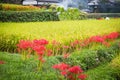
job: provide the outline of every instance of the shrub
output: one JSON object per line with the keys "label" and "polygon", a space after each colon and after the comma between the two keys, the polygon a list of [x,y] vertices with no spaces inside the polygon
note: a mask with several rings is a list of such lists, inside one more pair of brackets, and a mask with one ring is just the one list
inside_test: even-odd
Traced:
{"label": "shrub", "polygon": [[5,22],[28,22],[43,21],[58,21],[59,20],[57,14],[56,16],[56,12],[46,12],[32,11],[26,11],[28,12],[24,11],[20,11],[22,12],[16,11],[12,12],[14,11],[0,11],[0,21]]}
{"label": "shrub", "polygon": [[86,18],[86,14],[83,13],[78,10],[79,9],[73,8],[69,8],[68,10],[64,10],[64,8],[62,8],[58,7],[57,9],[60,20],[76,20],[85,19]]}

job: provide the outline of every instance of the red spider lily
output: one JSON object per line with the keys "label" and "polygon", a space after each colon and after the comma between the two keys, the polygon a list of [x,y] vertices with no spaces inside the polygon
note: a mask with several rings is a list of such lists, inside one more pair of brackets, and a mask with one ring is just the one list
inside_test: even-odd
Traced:
{"label": "red spider lily", "polygon": [[74,66],[70,68],[69,67],[68,72],[76,74],[82,73],[84,71],[78,66]]}
{"label": "red spider lily", "polygon": [[46,61],[44,60],[43,57],[40,56],[38,59],[43,63]]}
{"label": "red spider lily", "polygon": [[44,39],[36,40],[37,39],[33,40],[33,43],[37,45],[47,45],[48,43],[48,41]]}
{"label": "red spider lily", "polygon": [[59,42],[55,40],[53,40],[52,43],[52,45],[56,46],[61,44],[59,43],[61,42]]}
{"label": "red spider lily", "polygon": [[90,41],[90,39],[87,39],[85,40],[81,43],[80,44],[81,47],[85,47],[85,46],[89,45]]}
{"label": "red spider lily", "polygon": [[63,58],[67,58],[71,55],[68,53],[67,53],[63,55]]}
{"label": "red spider lily", "polygon": [[5,62],[4,61],[0,61],[0,64],[5,64]]}
{"label": "red spider lily", "polygon": [[70,46],[65,46],[64,44],[63,48],[68,49],[69,47]]}
{"label": "red spider lily", "polygon": [[103,42],[101,43],[107,47],[110,47],[110,44],[107,42]]}
{"label": "red spider lily", "polygon": [[57,69],[61,71],[65,70],[69,68],[69,65],[68,65],[64,63],[60,63],[60,64],[53,65],[52,68]]}
{"label": "red spider lily", "polygon": [[61,74],[63,75],[67,75],[67,72],[66,71],[62,71]]}
{"label": "red spider lily", "polygon": [[74,43],[75,45],[79,44],[79,40],[75,40]]}
{"label": "red spider lily", "polygon": [[106,34],[107,39],[114,39],[118,38],[120,34],[117,32],[113,32],[111,33],[107,35]]}
{"label": "red spider lily", "polygon": [[33,43],[29,40],[20,40],[20,42],[16,45],[21,49],[26,49],[31,48],[32,44]]}
{"label": "red spider lily", "polygon": [[89,38],[89,41],[92,42],[100,42],[100,43],[104,41],[104,38],[100,36],[91,36],[93,37]]}
{"label": "red spider lily", "polygon": [[77,80],[75,79],[74,79],[73,75],[70,75],[66,77],[70,80]]}
{"label": "red spider lily", "polygon": [[86,80],[84,79],[88,76],[85,74],[80,74],[78,77],[79,79],[84,80]]}
{"label": "red spider lily", "polygon": [[61,75],[65,76],[65,78],[67,78],[69,80],[77,80],[78,78],[82,80],[84,80],[86,77],[86,75],[82,74],[83,70],[78,66],[75,66],[71,67],[68,65],[64,63],[59,63],[61,64],[57,64],[53,66],[52,67],[52,68],[57,69],[60,71]]}
{"label": "red spider lily", "polygon": [[79,40],[75,40],[75,41],[71,43],[72,48],[73,47],[77,47],[75,46],[79,45],[80,41]]}
{"label": "red spider lily", "polygon": [[38,56],[43,56],[44,54],[44,52],[43,51],[39,51],[38,53],[37,51]]}
{"label": "red spider lily", "polygon": [[37,46],[33,46],[33,50],[37,52],[45,51],[46,50],[45,46],[41,45]]}
{"label": "red spider lily", "polygon": [[47,56],[52,56],[52,50],[47,50]]}

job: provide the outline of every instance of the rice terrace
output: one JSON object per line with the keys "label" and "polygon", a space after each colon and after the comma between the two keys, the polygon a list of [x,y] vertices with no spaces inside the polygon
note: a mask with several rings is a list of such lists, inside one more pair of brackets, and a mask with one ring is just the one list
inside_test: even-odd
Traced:
{"label": "rice terrace", "polygon": [[[111,2],[113,0],[107,0],[109,1],[103,0],[90,0],[87,4],[86,1],[76,0],[73,4],[73,1],[71,0],[31,0],[31,2],[27,0],[19,0],[14,2],[6,0],[0,0],[0,80],[120,80],[120,15],[119,8],[115,7],[119,5],[119,0],[115,0]],[[113,4],[118,3],[114,6],[115,11],[111,7],[108,12],[106,6],[106,11],[102,9],[103,3],[106,4],[108,3]],[[90,5],[95,2],[97,8]],[[58,4],[63,4],[63,8]],[[86,6],[87,5],[90,7],[86,8]],[[46,4],[42,4],[43,1]],[[84,4],[85,5],[81,5],[81,3]],[[68,5],[67,7],[64,5]],[[83,11],[87,9],[87,11]],[[71,8],[70,6],[71,3]]]}

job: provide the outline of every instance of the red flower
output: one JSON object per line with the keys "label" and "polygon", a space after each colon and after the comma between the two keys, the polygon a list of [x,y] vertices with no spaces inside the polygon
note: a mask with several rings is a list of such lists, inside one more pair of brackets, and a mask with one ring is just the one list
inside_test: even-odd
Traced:
{"label": "red flower", "polygon": [[33,50],[37,52],[45,51],[46,50],[45,46],[41,45],[37,46],[33,46]]}
{"label": "red flower", "polygon": [[84,74],[80,74],[78,77],[79,79],[84,80],[86,80],[84,79],[88,76]]}
{"label": "red flower", "polygon": [[92,42],[103,42],[104,40],[104,38],[100,36],[93,36],[89,39],[91,43]]}
{"label": "red flower", "polygon": [[63,75],[67,75],[67,72],[66,71],[62,71],[61,74]]}
{"label": "red flower", "polygon": [[71,55],[68,53],[67,53],[63,55],[63,58],[67,58]]}
{"label": "red flower", "polygon": [[0,64],[5,64],[5,62],[4,61],[0,61]]}
{"label": "red flower", "polygon": [[107,34],[107,39],[115,39],[119,37],[119,33],[117,32],[114,32],[110,33],[108,36]]}
{"label": "red flower", "polygon": [[52,50],[48,50],[47,52],[47,56],[52,56]]}
{"label": "red flower", "polygon": [[43,63],[46,61],[44,60],[43,57],[40,56],[38,59]]}
{"label": "red flower", "polygon": [[48,43],[48,41],[44,39],[36,40],[37,39],[33,40],[33,43],[37,45],[47,45]]}
{"label": "red flower", "polygon": [[111,45],[107,42],[106,42],[101,43],[107,47],[109,47]]}
{"label": "red flower", "polygon": [[63,48],[68,49],[69,47],[70,46],[65,46],[64,44]]}
{"label": "red flower", "polygon": [[55,65],[53,65],[52,68],[57,69],[59,69],[59,65],[57,64]]}
{"label": "red flower", "polygon": [[27,49],[31,47],[32,43],[30,40],[19,40],[21,41],[17,44],[18,48],[25,49]]}
{"label": "red flower", "polygon": [[72,76],[74,75],[70,75],[66,77],[70,80],[77,80]]}
{"label": "red flower", "polygon": [[53,40],[52,43],[52,45],[56,46],[61,44],[59,43],[61,42],[58,42],[55,40]]}
{"label": "red flower", "polygon": [[54,69],[57,69],[61,71],[66,70],[69,68],[69,65],[68,65],[64,63],[62,63],[52,66]]}
{"label": "red flower", "polygon": [[84,71],[78,66],[74,66],[68,69],[68,71],[72,73],[77,74],[82,73]]}

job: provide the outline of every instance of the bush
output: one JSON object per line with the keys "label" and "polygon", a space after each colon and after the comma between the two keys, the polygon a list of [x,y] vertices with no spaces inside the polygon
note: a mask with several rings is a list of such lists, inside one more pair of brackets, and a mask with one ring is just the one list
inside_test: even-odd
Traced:
{"label": "bush", "polygon": [[57,9],[60,20],[76,20],[85,19],[86,18],[86,14],[83,13],[78,10],[79,9],[73,8],[69,8],[68,10],[64,10],[64,8],[62,8],[58,7]]}
{"label": "bush", "polygon": [[56,12],[46,12],[32,11],[20,11],[22,12],[16,11],[0,11],[0,21],[5,22],[28,22],[43,21],[58,21],[59,20],[57,14],[56,16]]}

